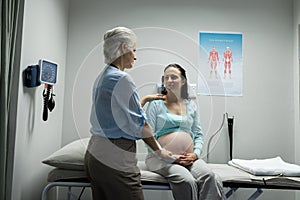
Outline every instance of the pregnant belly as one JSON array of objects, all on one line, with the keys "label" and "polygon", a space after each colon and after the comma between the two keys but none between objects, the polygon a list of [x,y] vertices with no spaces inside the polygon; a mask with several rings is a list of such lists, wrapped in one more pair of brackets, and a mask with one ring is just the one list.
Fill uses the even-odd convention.
[{"label": "pregnant belly", "polygon": [[188,133],[184,132],[173,132],[159,137],[158,140],[162,147],[170,151],[174,154],[181,154],[185,152],[189,153],[193,152],[194,145],[191,137]]}]

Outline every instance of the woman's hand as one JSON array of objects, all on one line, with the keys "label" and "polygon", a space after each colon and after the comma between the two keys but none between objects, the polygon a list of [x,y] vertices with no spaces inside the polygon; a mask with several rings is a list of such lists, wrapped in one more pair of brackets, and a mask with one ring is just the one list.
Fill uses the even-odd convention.
[{"label": "woman's hand", "polygon": [[149,94],[151,95],[147,95],[142,98],[140,104],[141,102],[142,108],[147,102],[151,101],[156,100],[165,100],[166,96],[167,95],[161,94]]},{"label": "woman's hand", "polygon": [[194,153],[184,153],[181,155],[179,155],[175,162],[178,164],[182,165],[183,166],[188,166],[192,164],[193,164],[194,161],[198,159],[197,155]]}]

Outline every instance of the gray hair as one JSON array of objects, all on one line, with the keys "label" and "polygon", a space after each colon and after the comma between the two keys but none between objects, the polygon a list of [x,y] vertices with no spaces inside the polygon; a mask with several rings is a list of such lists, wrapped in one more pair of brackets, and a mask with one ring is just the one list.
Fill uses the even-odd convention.
[{"label": "gray hair", "polygon": [[103,50],[106,64],[110,64],[115,60],[122,55],[121,47],[123,45],[121,44],[125,44],[126,52],[122,52],[124,53],[128,52],[134,49],[136,45],[136,37],[135,33],[131,30],[125,27],[117,27],[107,31],[104,35],[104,39]]}]

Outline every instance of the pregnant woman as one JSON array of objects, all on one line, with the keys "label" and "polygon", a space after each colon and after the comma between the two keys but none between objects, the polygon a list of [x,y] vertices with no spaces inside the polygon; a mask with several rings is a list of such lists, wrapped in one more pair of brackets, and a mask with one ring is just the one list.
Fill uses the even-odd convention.
[{"label": "pregnant woman", "polygon": [[171,186],[174,199],[177,200],[217,200],[222,199],[223,193],[222,184],[204,161],[200,159],[203,143],[203,137],[196,105],[190,100],[188,96],[187,79],[185,71],[179,64],[169,64],[164,71],[164,83],[167,93],[164,100],[154,100],[149,103],[146,112],[149,123],[158,141],[162,147],[170,151],[174,154],[176,161],[171,164],[164,161],[156,157],[151,153],[147,154],[146,163],[149,170],[159,173],[167,179]]}]

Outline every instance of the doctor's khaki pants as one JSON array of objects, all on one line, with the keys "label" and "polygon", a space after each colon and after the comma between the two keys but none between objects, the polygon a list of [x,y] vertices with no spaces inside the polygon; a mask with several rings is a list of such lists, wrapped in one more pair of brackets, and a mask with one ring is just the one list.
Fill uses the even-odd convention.
[{"label": "doctor's khaki pants", "polygon": [[134,140],[120,139],[109,139],[98,136],[92,136],[85,155],[85,165],[87,173],[91,183],[92,193],[94,200],[144,200],[140,176],[141,176],[137,166],[136,153],[136,143]]}]

